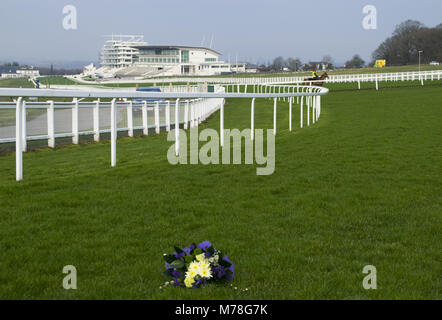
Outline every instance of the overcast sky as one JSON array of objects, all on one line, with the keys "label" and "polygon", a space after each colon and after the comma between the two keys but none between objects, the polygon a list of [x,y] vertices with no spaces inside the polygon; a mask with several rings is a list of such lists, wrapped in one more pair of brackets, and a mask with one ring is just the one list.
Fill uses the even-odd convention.
[{"label": "overcast sky", "polygon": [[[204,38],[207,47],[213,34],[213,48],[221,52],[226,61],[229,53],[232,61],[238,56],[240,61],[264,62],[280,55],[286,57],[299,57],[302,61],[319,60],[326,54],[331,55],[335,62],[342,63],[358,52],[365,60],[370,60],[371,54],[382,41],[391,34],[395,26],[406,19],[418,20],[428,26],[432,27],[442,22],[442,0],[320,0],[311,1],[285,0],[227,0],[221,1],[199,0],[111,0],[0,0],[0,61],[38,62],[45,61],[97,61],[99,52],[105,40],[104,35],[113,34],[141,34],[149,44],[163,44],[199,46]],[[64,16],[62,12],[64,6],[71,4],[77,8],[78,30],[64,30],[62,23]],[[362,27],[363,7],[370,4],[377,8],[377,30],[366,30]]]}]

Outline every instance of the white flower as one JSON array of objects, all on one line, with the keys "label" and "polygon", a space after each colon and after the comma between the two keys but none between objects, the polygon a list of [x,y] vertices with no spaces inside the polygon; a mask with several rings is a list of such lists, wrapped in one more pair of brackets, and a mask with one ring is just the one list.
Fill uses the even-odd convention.
[{"label": "white flower", "polygon": [[203,253],[198,255],[197,254],[196,258],[198,262],[201,262],[207,259],[205,259],[205,254]]}]

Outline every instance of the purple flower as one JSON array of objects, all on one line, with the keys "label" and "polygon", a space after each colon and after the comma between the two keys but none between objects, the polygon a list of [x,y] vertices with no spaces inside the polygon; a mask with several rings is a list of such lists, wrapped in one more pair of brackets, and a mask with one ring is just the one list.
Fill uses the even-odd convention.
[{"label": "purple flower", "polygon": [[180,259],[184,256],[185,252],[182,252],[178,254],[179,253],[174,252],[175,257],[178,259],[184,260],[182,259]]},{"label": "purple flower", "polygon": [[201,243],[197,245],[197,249],[198,248],[204,251],[208,251],[206,250],[212,246],[210,242],[206,240],[207,241],[204,241]]},{"label": "purple flower", "polygon": [[231,271],[233,273],[226,277],[227,282],[228,281],[232,281],[234,277],[234,265],[229,259],[227,255],[222,258],[222,260],[223,260],[230,263],[231,264],[227,269]]},{"label": "purple flower", "polygon": [[191,251],[196,247],[192,244],[193,245],[191,245],[188,247],[183,249],[184,253],[187,255],[189,255]]}]

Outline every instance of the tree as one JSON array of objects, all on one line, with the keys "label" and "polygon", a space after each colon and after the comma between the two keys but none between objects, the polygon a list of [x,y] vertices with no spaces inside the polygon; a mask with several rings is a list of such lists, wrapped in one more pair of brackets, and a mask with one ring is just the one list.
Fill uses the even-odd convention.
[{"label": "tree", "polygon": [[283,57],[281,56],[274,58],[272,65],[272,68],[277,71],[281,71],[282,69],[285,65],[285,61]]},{"label": "tree", "polygon": [[393,36],[401,36],[409,34],[417,31],[423,28],[425,28],[425,25],[418,21],[413,20],[409,19],[397,25],[393,33]]},{"label": "tree", "polygon": [[364,66],[365,62],[358,54],[357,54],[353,56],[353,58],[345,63],[345,68],[360,68]]},{"label": "tree", "polygon": [[298,71],[302,64],[300,59],[298,58],[294,59],[292,58],[288,58],[286,62],[287,67],[291,70],[294,71]]},{"label": "tree", "polygon": [[334,63],[332,57],[330,55],[326,55],[322,58],[321,62],[326,65],[326,69],[333,69],[333,65]]},{"label": "tree", "polygon": [[407,20],[396,27],[392,36],[388,38],[374,51],[372,56],[373,60],[380,59],[385,59],[389,65],[404,65],[412,63],[418,63],[419,57],[419,51],[423,51],[422,62],[426,63],[433,60],[442,61],[442,23],[434,28],[427,28],[420,22],[411,20]]}]

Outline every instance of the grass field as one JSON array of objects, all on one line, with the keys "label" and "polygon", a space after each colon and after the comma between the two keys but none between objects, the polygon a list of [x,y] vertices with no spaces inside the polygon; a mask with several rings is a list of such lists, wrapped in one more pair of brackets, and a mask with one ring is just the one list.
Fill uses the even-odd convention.
[{"label": "grass field", "polygon": [[73,85],[78,84],[78,83],[70,79],[60,76],[47,76],[43,77],[39,77],[38,79],[40,82],[40,84],[45,86],[48,85]]},{"label": "grass field", "polygon": [[[405,65],[403,66],[389,66],[382,68],[367,67],[363,68],[340,68],[332,70],[328,70],[327,73],[331,75],[348,74],[355,74],[378,73],[403,72],[410,72],[419,70],[419,65]],[[309,72],[281,72],[263,73],[265,72],[257,73],[248,73],[228,74],[224,75],[204,76],[199,76],[196,78],[212,78],[227,77],[225,78],[238,77],[240,78],[245,77],[279,77],[302,76],[310,76],[312,72],[308,71]],[[421,71],[441,70],[442,68],[441,66],[423,65],[420,66]],[[159,77],[162,78],[169,78],[167,77]],[[189,76],[182,76],[187,78]]]},{"label": "grass field", "polygon": [[[15,154],[0,155],[0,299],[44,298],[55,299],[127,299],[334,299],[441,299],[442,153],[442,85],[435,83],[431,86],[390,88],[379,90],[333,90],[324,98],[321,119],[315,124],[299,130],[299,107],[294,110],[294,132],[288,132],[288,104],[279,102],[276,143],[276,169],[272,176],[256,176],[254,165],[170,165],[165,156],[172,143],[166,141],[166,134],[118,140],[118,166],[110,169],[110,144],[106,142],[65,147],[54,150],[44,149],[24,154],[24,182],[15,182]],[[183,246],[208,239],[229,254],[237,269],[233,286],[208,287],[197,290],[170,288],[162,289],[163,253],[171,251],[174,245]],[[249,128],[250,100],[228,100],[225,111],[225,128]],[[256,128],[272,128],[273,107],[270,100],[256,100]],[[369,263],[377,268],[378,289],[369,291],[362,289],[362,268]],[[78,271],[78,289],[67,291],[62,288],[63,265],[75,265]],[[219,129],[218,112],[202,126]]]},{"label": "grass field", "polygon": [[17,78],[13,79],[0,79],[0,87],[7,88],[34,88],[34,87],[33,83],[26,78]]}]

